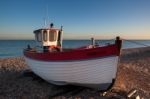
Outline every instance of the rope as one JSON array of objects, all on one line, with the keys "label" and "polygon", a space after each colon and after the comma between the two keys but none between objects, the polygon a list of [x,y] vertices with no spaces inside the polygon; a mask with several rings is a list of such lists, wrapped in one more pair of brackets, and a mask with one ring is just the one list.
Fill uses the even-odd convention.
[{"label": "rope", "polygon": [[[150,45],[147,45],[140,42],[137,42],[135,41],[122,38],[119,39],[132,43],[139,45],[145,46],[146,47],[150,47]],[[114,39],[108,39],[111,40],[116,40],[116,38],[112,38]]]},{"label": "rope", "polygon": [[129,40],[121,38],[121,39],[129,42],[132,43],[139,45],[141,45],[146,47],[150,47],[150,46],[142,43],[131,40]]}]

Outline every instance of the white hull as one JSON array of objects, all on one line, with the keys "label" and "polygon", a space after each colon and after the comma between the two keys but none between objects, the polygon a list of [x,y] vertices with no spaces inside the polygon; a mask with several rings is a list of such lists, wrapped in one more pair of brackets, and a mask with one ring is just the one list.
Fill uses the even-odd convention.
[{"label": "white hull", "polygon": [[[25,58],[29,66],[32,70],[35,73],[47,81],[58,85],[73,84],[85,86],[89,87],[93,87],[104,89],[108,87],[112,82],[113,79],[115,79],[117,70],[118,58],[118,56],[112,56],[110,57],[102,58],[89,60],[77,61],[58,62],[54,62],[48,61],[50,62],[44,61],[35,60],[25,57]],[[107,86],[102,86],[105,85]]]}]

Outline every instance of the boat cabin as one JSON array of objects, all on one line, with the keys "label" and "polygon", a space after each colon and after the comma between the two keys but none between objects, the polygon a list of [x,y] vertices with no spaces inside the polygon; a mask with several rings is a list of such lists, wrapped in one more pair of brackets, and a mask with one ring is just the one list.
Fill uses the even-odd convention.
[{"label": "boat cabin", "polygon": [[52,51],[54,50],[61,51],[62,47],[62,36],[63,32],[62,27],[59,29],[53,28],[53,24],[51,24],[50,28],[46,28],[40,29],[34,31],[35,37],[36,43],[37,41],[38,46],[42,46],[43,47],[43,51],[46,52]]}]

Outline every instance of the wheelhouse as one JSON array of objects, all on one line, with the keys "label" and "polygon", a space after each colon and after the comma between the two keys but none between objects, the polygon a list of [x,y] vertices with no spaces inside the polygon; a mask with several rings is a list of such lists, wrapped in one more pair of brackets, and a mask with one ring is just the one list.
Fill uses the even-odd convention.
[{"label": "wheelhouse", "polygon": [[56,48],[61,49],[62,47],[62,37],[63,31],[61,26],[61,29],[52,28],[51,26],[51,28],[47,28],[39,29],[34,31],[35,37],[36,43],[37,41],[38,46],[42,46],[44,51],[45,51],[48,50],[46,51],[53,49],[51,48]]}]

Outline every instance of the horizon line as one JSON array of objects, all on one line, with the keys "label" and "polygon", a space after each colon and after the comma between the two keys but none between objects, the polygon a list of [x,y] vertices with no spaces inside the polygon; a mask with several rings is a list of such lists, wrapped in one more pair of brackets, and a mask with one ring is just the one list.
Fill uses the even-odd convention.
[{"label": "horizon line", "polygon": [[[35,39],[0,39],[0,40],[35,40]],[[71,38],[69,39],[69,38],[66,38],[62,40],[91,40],[91,39],[73,39]],[[150,39],[125,39],[125,40],[150,40]],[[113,39],[95,39],[95,40],[113,40]],[[115,39],[114,39],[115,40]]]}]

